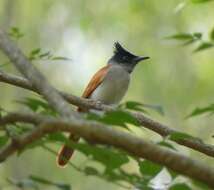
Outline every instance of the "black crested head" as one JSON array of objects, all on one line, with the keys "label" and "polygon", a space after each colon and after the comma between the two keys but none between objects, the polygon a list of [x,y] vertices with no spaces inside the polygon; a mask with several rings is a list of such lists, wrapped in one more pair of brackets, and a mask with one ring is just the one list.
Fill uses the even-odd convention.
[{"label": "black crested head", "polygon": [[115,64],[123,66],[129,73],[131,73],[136,65],[138,63],[143,60],[150,58],[148,57],[144,57],[135,55],[130,52],[124,48],[122,46],[119,42],[116,42],[114,45],[114,54],[108,62],[108,64],[115,65]]},{"label": "black crested head", "polygon": [[135,55],[130,52],[124,48],[122,46],[119,42],[115,42],[114,47],[114,56],[113,56],[116,62],[117,61],[122,63],[123,62],[131,62],[131,60],[132,60],[137,57],[139,57]]}]

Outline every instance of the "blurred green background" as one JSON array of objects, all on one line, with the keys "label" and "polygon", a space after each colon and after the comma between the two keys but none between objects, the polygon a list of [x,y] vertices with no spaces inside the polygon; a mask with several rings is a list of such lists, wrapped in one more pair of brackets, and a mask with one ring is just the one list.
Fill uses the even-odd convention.
[{"label": "blurred green background", "polygon": [[[0,0],[0,25],[7,30],[12,26],[18,27],[25,35],[18,43],[27,55],[32,49],[40,47],[44,50],[49,50],[54,54],[71,58],[71,61],[36,61],[35,64],[55,87],[70,93],[80,96],[88,81],[95,71],[104,66],[112,54],[114,41],[118,41],[135,54],[150,56],[151,59],[143,64],[138,65],[132,75],[131,85],[127,94],[123,101],[130,100],[151,104],[160,105],[164,108],[165,115],[161,116],[155,113],[151,112],[152,117],[177,129],[199,137],[208,143],[213,144],[214,140],[212,136],[214,132],[214,116],[205,116],[195,117],[187,120],[183,119],[196,107],[209,105],[214,102],[214,87],[213,83],[214,75],[214,54],[212,49],[197,53],[192,53],[192,48],[184,47],[173,41],[164,39],[170,35],[182,32],[203,32],[205,41],[214,24],[213,20],[214,16],[214,3],[194,4],[189,1],[183,9],[178,11],[179,6],[184,1],[176,0],[111,0],[105,1],[93,0]],[[38,174],[46,178],[72,184],[74,190],[113,189],[122,189],[114,185],[94,177],[87,177],[70,167],[59,169],[55,163],[55,157],[41,148],[26,151],[21,157],[13,156],[0,166],[0,184],[3,188],[7,184],[4,178],[9,177],[21,179],[30,174]],[[34,93],[0,83],[0,106],[8,110],[18,110],[20,106],[13,102]],[[194,158],[202,160],[208,164],[214,165],[213,159],[180,146],[178,148],[183,154],[190,155]],[[152,141],[160,140],[159,136],[145,129],[138,132],[139,136]],[[86,158],[82,155],[77,153],[72,161],[77,165],[84,164]],[[1,69],[7,72],[18,74],[12,66],[6,66]],[[131,171],[135,171],[136,167],[130,163],[125,167]],[[8,60],[4,55],[0,53],[0,59],[2,64]],[[57,150],[59,146],[52,147]],[[45,189],[54,189],[48,187]]]}]

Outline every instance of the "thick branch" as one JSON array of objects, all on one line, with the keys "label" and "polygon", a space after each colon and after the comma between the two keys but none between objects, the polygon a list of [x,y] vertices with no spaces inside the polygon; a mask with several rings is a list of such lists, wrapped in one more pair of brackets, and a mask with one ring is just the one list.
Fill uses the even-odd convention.
[{"label": "thick branch", "polygon": [[[167,126],[147,117],[140,113],[138,113],[128,112],[130,113],[137,119],[142,126],[147,128],[159,134],[164,137],[179,131],[174,130]],[[99,110],[110,111],[114,110],[114,108],[99,103],[92,100],[80,98],[73,95],[62,92],[58,92],[70,103],[77,106],[88,109],[95,109]],[[179,144],[200,152],[212,157],[214,157],[214,146],[212,145],[206,144],[201,140],[197,138],[192,138],[194,139],[182,139],[174,141]],[[0,71],[0,82],[4,82],[13,85],[26,89],[31,90],[40,94],[38,90],[35,88],[33,88],[29,81],[21,77],[19,77],[9,74],[3,73],[5,72]]]},{"label": "thick branch", "polygon": [[[78,122],[70,120],[63,120],[51,118],[49,118],[44,120],[42,125],[35,129],[31,132],[16,140],[0,151],[0,160],[2,161],[15,152],[22,149],[27,145],[42,137],[47,134],[56,132],[61,131],[72,132],[79,135],[87,140],[91,142],[102,144],[112,145],[116,147],[120,148],[136,156],[150,160],[159,164],[164,165],[169,168],[179,173],[201,181],[213,187],[214,187],[214,169],[203,164],[197,161],[195,161],[185,156],[179,154],[164,147],[160,147],[153,144],[145,141],[139,138],[128,133],[123,132],[107,126],[93,122],[88,122],[82,121]],[[33,116],[31,115],[30,117],[35,117],[36,121],[36,114]],[[41,116],[37,119],[40,120]]]}]

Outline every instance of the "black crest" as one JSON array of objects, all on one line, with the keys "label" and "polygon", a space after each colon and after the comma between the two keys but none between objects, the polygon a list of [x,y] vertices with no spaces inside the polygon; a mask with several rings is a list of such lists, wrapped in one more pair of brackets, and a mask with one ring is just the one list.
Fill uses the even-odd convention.
[{"label": "black crest", "polygon": [[137,56],[128,51],[124,48],[122,46],[119,42],[115,42],[114,47],[115,47],[114,52],[115,55],[121,57],[126,57],[133,58]]}]

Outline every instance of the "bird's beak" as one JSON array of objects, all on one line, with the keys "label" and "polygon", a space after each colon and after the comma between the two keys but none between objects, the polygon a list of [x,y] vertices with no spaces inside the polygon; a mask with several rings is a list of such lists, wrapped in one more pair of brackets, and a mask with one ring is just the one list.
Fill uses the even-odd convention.
[{"label": "bird's beak", "polygon": [[139,56],[135,58],[135,61],[138,63],[142,61],[150,58],[151,57],[145,56],[147,57],[141,56]]}]

